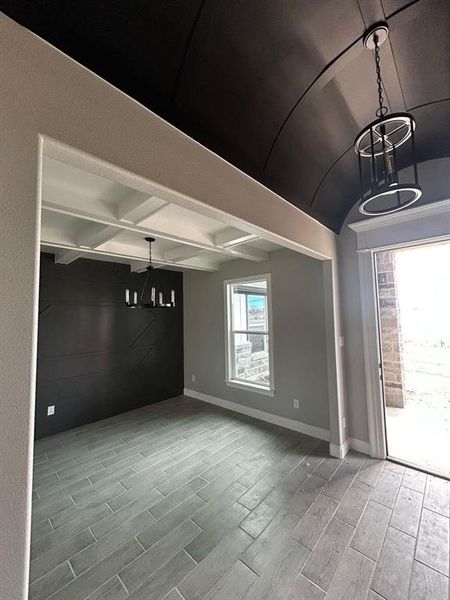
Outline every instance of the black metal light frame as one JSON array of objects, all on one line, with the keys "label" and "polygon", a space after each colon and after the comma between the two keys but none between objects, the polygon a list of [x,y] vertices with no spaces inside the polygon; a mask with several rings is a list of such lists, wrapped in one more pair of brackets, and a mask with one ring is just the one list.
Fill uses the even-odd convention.
[{"label": "black metal light frame", "polygon": [[171,293],[170,303],[165,303],[163,292],[157,290],[156,287],[151,285],[152,273],[155,268],[152,261],[152,243],[155,242],[155,238],[150,237],[146,237],[145,240],[149,245],[149,263],[147,267],[142,288],[139,294],[135,290],[133,293],[133,302],[130,302],[130,289],[125,289],[126,305],[129,308],[147,308],[175,308],[175,292],[172,288]]},{"label": "black metal light frame", "polygon": [[[374,49],[376,68],[379,106],[376,112],[378,118],[363,129],[358,135],[355,141],[355,151],[358,156],[360,183],[360,197],[359,210],[363,215],[374,216],[389,214],[411,206],[421,197],[422,192],[418,179],[417,164],[415,154],[415,120],[410,113],[397,113],[387,114],[388,109],[383,103],[383,87],[381,75],[379,47],[388,37],[388,28],[386,23],[375,25],[366,35],[364,41],[365,48]],[[402,154],[410,153],[402,163],[412,166],[413,178],[405,182],[400,180],[398,165],[399,147]],[[402,172],[402,180],[406,175]]]}]

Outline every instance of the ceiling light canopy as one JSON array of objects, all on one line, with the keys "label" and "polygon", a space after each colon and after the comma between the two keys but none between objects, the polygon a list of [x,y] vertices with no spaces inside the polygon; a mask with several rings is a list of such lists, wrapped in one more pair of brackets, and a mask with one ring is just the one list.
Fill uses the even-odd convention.
[{"label": "ceiling light canopy", "polygon": [[[380,62],[380,47],[388,37],[388,27],[386,23],[376,25],[368,31],[364,39],[364,47],[374,51],[378,91],[378,108],[376,112],[377,119],[364,128],[357,137],[355,143],[355,151],[358,155],[361,193],[359,210],[363,215],[376,216],[396,212],[412,205],[421,197],[422,192],[419,185],[415,152],[415,120],[410,113],[393,113],[388,115],[388,108],[384,105],[383,86]],[[402,153],[402,165],[409,165],[403,176],[410,179],[409,181],[400,181],[398,166],[400,153]]]},{"label": "ceiling light canopy", "polygon": [[152,273],[155,268],[152,261],[152,243],[156,240],[151,237],[146,237],[145,240],[149,246],[149,263],[147,267],[142,288],[139,295],[137,291],[133,291],[133,300],[131,301],[130,289],[126,289],[125,292],[126,306],[130,308],[175,308],[175,290],[170,290],[170,302],[165,302],[165,300],[163,292],[156,289],[156,288],[152,283]]}]

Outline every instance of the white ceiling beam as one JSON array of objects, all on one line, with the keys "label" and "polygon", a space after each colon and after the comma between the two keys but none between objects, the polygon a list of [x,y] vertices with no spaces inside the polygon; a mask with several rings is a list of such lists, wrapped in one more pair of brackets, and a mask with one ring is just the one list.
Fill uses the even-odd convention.
[{"label": "white ceiling beam", "polygon": [[[143,199],[141,194],[137,193],[119,203],[117,210],[117,215],[118,219],[133,224],[138,224],[170,204],[158,198],[152,197]],[[120,232],[117,227],[94,224],[81,234],[77,240],[78,245],[90,248],[96,248],[116,237]]]},{"label": "white ceiling beam", "polygon": [[267,260],[268,256],[266,252],[252,248],[241,246],[234,248],[220,248],[212,244],[202,242],[149,228],[119,220],[117,218],[106,215],[101,215],[95,212],[93,213],[53,201],[44,200],[42,207],[43,210],[78,218],[92,223],[96,223],[116,228],[118,234],[122,230],[132,231],[141,234],[142,237],[151,236],[157,239],[163,239],[172,241],[182,245],[188,245],[199,249],[226,255],[231,255],[237,258],[243,258],[248,260],[259,261]]},{"label": "white ceiling beam", "polygon": [[117,208],[117,218],[124,221],[137,224],[152,215],[161,210],[170,204],[166,201],[153,196],[147,198],[143,198],[141,193],[136,193],[120,202]]},{"label": "white ceiling beam", "polygon": [[164,254],[165,259],[171,262],[177,263],[183,260],[192,258],[197,256],[203,251],[201,248],[197,248],[193,246],[181,245],[166,251]]},{"label": "white ceiling beam", "polygon": [[[86,257],[95,259],[97,257],[109,257],[113,258],[118,262],[124,262],[133,266],[133,270],[145,270],[148,263],[148,257],[132,255],[123,252],[105,251],[97,249],[82,248],[74,245],[63,244],[57,241],[53,241],[50,239],[41,239],[41,245],[42,247],[55,249],[55,262],[62,264],[69,264],[78,258]],[[218,266],[206,259],[197,259],[194,264],[185,264],[182,262],[176,263],[165,260],[163,258],[155,257],[153,263],[158,266],[171,266],[173,267],[193,270],[214,271],[218,270]],[[143,267],[138,267],[139,264]]]},{"label": "white ceiling beam", "polygon": [[140,234],[144,237],[151,236],[156,238],[169,240],[181,244],[185,244],[220,253],[229,253],[226,251],[216,247],[212,244],[203,243],[164,232],[121,221],[115,218],[104,215],[100,215],[84,210],[77,209],[57,202],[44,201],[41,208],[45,211],[53,212],[70,216],[94,223],[115,227],[120,233],[120,230],[132,231]]},{"label": "white ceiling beam", "polygon": [[257,235],[249,233],[233,227],[230,227],[221,232],[217,233],[214,237],[214,244],[221,248],[225,248],[247,243],[253,240],[258,239]]},{"label": "white ceiling beam", "polygon": [[117,227],[98,224],[92,224],[87,226],[85,230],[77,237],[77,245],[88,248],[95,248],[112,239],[120,233]]},{"label": "white ceiling beam", "polygon": [[139,273],[141,272],[145,272],[147,265],[148,264],[143,261],[139,261],[135,260],[137,261],[131,261],[130,264],[130,271]]},{"label": "white ceiling beam", "polygon": [[66,250],[55,253],[55,263],[67,265],[82,257],[82,253],[75,249],[72,250]]},{"label": "white ceiling beam", "polygon": [[238,246],[236,247],[232,247],[228,249],[228,253],[232,255],[237,258],[258,262],[267,261],[269,257],[268,252],[249,246]]}]

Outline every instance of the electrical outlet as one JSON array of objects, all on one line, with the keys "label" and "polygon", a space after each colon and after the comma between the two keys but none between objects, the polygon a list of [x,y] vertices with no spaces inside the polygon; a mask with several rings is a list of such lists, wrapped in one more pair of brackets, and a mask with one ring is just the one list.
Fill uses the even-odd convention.
[{"label": "electrical outlet", "polygon": [[340,336],[339,339],[339,347],[344,347],[345,343],[345,341],[344,336]]},{"label": "electrical outlet", "polygon": [[344,417],[342,419],[343,427],[344,431],[346,428],[346,417]]},{"label": "electrical outlet", "polygon": [[196,379],[196,375],[192,374],[191,377],[192,382],[195,383]]},{"label": "electrical outlet", "polygon": [[50,416],[55,414],[55,406],[53,405],[51,405],[47,407],[47,416]]},{"label": "electrical outlet", "polygon": [[298,399],[294,399],[293,401],[293,405],[295,409],[299,409],[299,401]]}]

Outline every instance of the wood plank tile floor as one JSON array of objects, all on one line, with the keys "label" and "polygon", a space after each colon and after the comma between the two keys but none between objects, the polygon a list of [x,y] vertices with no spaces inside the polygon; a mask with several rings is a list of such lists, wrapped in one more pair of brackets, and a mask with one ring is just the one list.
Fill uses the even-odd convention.
[{"label": "wood plank tile floor", "polygon": [[35,451],[30,587],[31,600],[242,600],[448,600],[449,548],[449,482],[400,466],[351,453],[343,460],[329,457],[323,442],[186,398],[180,397],[89,425],[36,442]]}]

